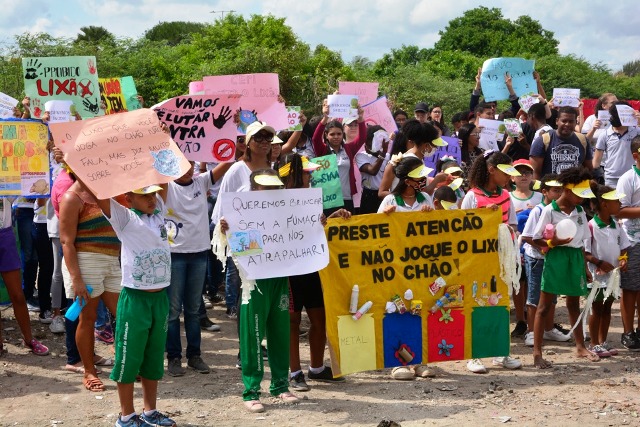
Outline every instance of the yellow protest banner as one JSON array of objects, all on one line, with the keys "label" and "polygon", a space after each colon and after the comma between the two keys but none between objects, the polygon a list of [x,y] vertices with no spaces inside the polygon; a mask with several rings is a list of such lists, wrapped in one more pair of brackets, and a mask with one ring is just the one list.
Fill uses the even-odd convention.
[{"label": "yellow protest banner", "polygon": [[104,104],[106,115],[129,111],[124,97],[120,78],[99,78],[98,81],[101,100]]},{"label": "yellow protest banner", "polygon": [[478,209],[365,215],[353,217],[349,220],[330,219],[326,228],[330,259],[328,267],[320,271],[323,287],[327,324],[327,334],[331,347],[333,373],[339,375],[387,367],[495,356],[509,355],[509,299],[507,285],[501,280],[498,250],[498,229],[502,219],[497,211]]},{"label": "yellow protest banner", "polygon": [[16,196],[47,197],[50,193],[50,174],[49,155],[47,149],[48,137],[47,126],[38,120],[2,120],[0,126],[0,196]]}]

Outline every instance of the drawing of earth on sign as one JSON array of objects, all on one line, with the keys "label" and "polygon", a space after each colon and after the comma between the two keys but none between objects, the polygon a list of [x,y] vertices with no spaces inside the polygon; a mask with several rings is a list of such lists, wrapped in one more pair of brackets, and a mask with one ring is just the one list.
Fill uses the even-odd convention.
[{"label": "drawing of earth on sign", "polygon": [[179,160],[173,151],[168,149],[164,149],[157,152],[151,152],[151,154],[155,160],[154,159],[153,167],[161,174],[167,176],[176,176],[180,174]]},{"label": "drawing of earth on sign", "polygon": [[239,114],[240,123],[238,125],[238,132],[241,134],[246,134],[246,130],[249,125],[254,122],[258,120],[257,116],[257,112],[254,110],[241,110]]}]

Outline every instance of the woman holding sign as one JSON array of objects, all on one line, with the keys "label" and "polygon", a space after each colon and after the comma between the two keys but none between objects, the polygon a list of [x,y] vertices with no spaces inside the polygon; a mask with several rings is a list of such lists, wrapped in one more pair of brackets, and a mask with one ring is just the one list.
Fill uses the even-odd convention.
[{"label": "woman holding sign", "polygon": [[335,154],[337,158],[338,171],[340,178],[344,202],[344,208],[353,213],[354,207],[352,197],[357,191],[354,170],[354,160],[355,156],[365,142],[366,134],[366,126],[364,120],[364,111],[358,104],[358,136],[350,142],[345,143],[345,135],[343,124],[335,120],[330,120],[329,115],[329,106],[326,98],[323,102],[322,111],[323,116],[314,133],[312,140],[315,153],[318,157],[330,154]]}]

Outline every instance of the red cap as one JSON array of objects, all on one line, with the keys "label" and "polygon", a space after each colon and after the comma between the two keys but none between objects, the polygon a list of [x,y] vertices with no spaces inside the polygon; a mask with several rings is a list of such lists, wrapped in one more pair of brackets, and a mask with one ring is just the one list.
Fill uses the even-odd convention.
[{"label": "red cap", "polygon": [[513,167],[524,166],[525,166],[531,169],[531,170],[535,170],[534,169],[529,160],[525,159],[518,159],[512,163]]}]

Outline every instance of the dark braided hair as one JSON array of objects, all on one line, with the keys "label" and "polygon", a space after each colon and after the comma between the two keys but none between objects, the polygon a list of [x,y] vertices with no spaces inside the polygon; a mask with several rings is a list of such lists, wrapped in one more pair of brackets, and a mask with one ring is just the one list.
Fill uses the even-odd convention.
[{"label": "dark braided hair", "polygon": [[281,160],[281,165],[283,166],[290,163],[290,169],[289,174],[285,177],[281,177],[285,185],[285,188],[303,188],[303,173],[304,175],[302,157],[297,153],[289,153]]},{"label": "dark braided hair", "polygon": [[511,164],[512,161],[510,157],[502,152],[495,151],[490,153],[486,153],[482,156],[477,157],[471,167],[468,178],[470,187],[484,187],[489,180],[489,166],[497,167],[500,164]]}]

